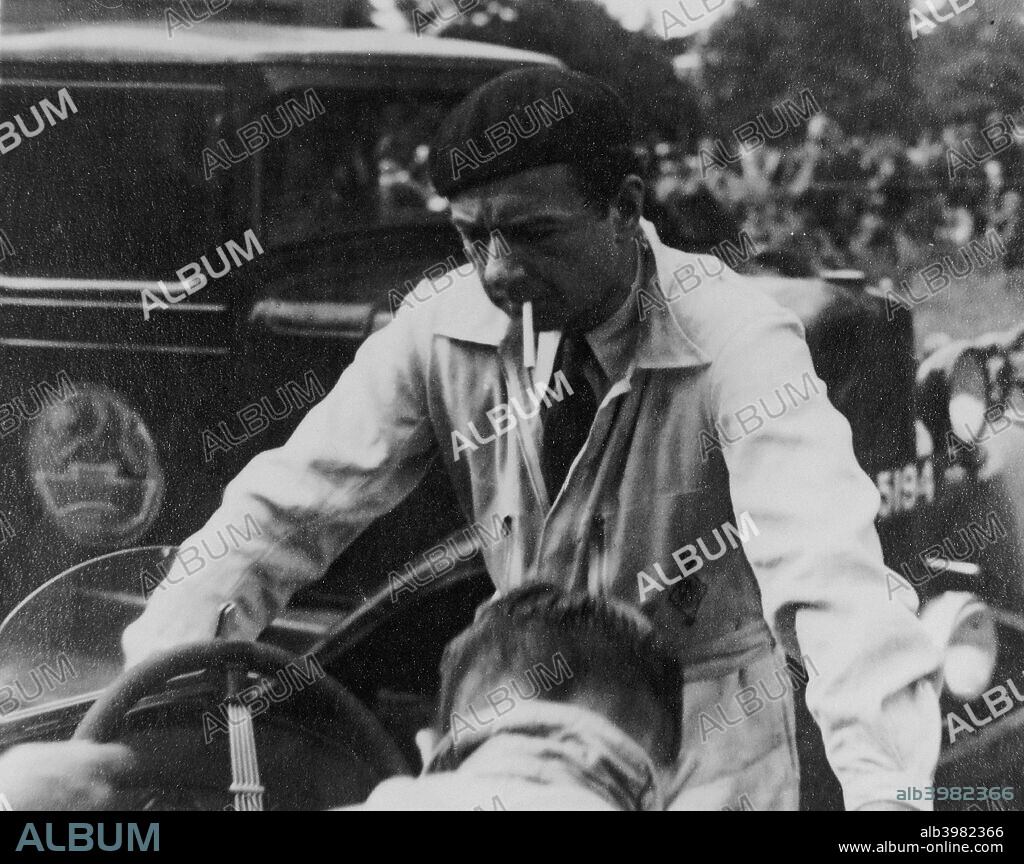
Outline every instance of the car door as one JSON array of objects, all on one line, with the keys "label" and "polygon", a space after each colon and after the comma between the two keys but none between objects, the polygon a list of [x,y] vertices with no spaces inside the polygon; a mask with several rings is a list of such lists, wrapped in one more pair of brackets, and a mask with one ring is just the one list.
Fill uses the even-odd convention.
[{"label": "car door", "polygon": [[[244,237],[246,182],[242,175],[229,183],[204,178],[202,155],[232,119],[232,89],[224,76],[188,70],[113,67],[100,64],[23,63],[7,65],[0,89],[0,115],[13,121],[19,141],[0,157],[0,225],[6,241],[0,268],[0,425],[0,615],[29,590],[66,567],[106,551],[142,543],[181,540],[215,506],[225,479],[222,470],[202,461],[202,430],[215,423],[236,377],[237,310],[230,301],[241,267],[189,295],[175,273],[202,267],[204,254],[220,273],[219,248]],[[144,311],[145,291],[161,304]]]}]

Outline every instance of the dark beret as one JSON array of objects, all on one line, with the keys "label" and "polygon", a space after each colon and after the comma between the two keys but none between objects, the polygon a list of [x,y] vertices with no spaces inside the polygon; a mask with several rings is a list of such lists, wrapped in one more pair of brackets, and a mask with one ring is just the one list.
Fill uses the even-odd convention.
[{"label": "dark beret", "polygon": [[534,67],[505,73],[474,90],[442,121],[434,138],[430,156],[430,176],[437,193],[449,198],[475,186],[533,168],[565,162],[582,170],[597,170],[628,166],[632,155],[630,125],[625,104],[610,86],[590,76],[556,67]]}]

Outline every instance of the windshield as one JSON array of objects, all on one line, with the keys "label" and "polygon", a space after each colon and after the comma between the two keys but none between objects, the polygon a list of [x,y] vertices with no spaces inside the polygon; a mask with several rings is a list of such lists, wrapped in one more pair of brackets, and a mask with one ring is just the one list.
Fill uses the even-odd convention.
[{"label": "windshield", "polygon": [[145,601],[143,582],[146,575],[159,579],[174,547],[145,547],[108,554],[79,565],[51,580],[24,599],[0,626],[0,724],[47,706],[97,692],[107,687],[122,672],[121,633],[142,611]]}]

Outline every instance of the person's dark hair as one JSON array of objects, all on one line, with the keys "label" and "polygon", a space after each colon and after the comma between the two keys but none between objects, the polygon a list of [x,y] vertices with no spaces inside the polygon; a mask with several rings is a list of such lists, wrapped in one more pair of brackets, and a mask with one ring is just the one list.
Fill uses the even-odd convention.
[{"label": "person's dark hair", "polygon": [[574,184],[583,197],[585,204],[605,216],[614,202],[627,176],[637,173],[637,160],[630,154],[621,154],[596,161],[585,168],[577,165],[569,164],[568,169]]},{"label": "person's dark hair", "polygon": [[[449,730],[460,686],[468,679],[488,687],[515,678],[526,691],[543,685],[540,699],[557,702],[573,702],[586,693],[608,697],[635,723],[634,728],[652,728],[661,720],[657,746],[659,761],[668,762],[674,758],[680,745],[683,677],[678,657],[658,643],[652,623],[639,610],[581,592],[568,592],[546,583],[537,583],[517,589],[482,608],[475,621],[446,647],[441,663],[441,680],[436,727],[442,736]],[[651,701],[665,712],[662,718],[642,716],[643,705]],[[533,670],[533,685],[528,683],[527,671]],[[542,663],[545,671],[537,674]]]}]

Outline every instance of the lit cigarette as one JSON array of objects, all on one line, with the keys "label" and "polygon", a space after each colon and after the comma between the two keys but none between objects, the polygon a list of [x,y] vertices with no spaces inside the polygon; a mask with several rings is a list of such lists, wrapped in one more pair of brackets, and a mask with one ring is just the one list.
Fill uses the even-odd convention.
[{"label": "lit cigarette", "polygon": [[534,330],[532,301],[526,301],[522,307],[523,349],[523,362],[524,368],[532,370],[536,368],[536,346]]}]

